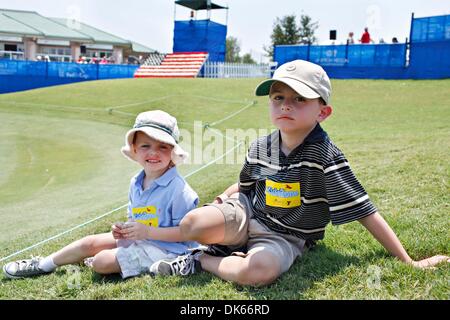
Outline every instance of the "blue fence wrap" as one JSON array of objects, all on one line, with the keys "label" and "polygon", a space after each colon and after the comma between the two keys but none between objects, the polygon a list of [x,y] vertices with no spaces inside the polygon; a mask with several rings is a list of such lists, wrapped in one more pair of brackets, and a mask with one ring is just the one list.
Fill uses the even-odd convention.
[{"label": "blue fence wrap", "polygon": [[175,21],[174,40],[173,52],[209,52],[209,61],[220,62],[225,62],[226,42],[227,26],[208,20],[190,20],[188,21]]},{"label": "blue fence wrap", "polygon": [[389,67],[402,67],[405,65],[406,53],[406,44],[385,44],[377,45],[365,44],[363,45],[332,45],[324,46],[312,45],[276,46],[274,53],[274,60],[280,64],[297,59],[307,60],[323,66],[350,66],[359,67],[364,66]]},{"label": "blue fence wrap", "polygon": [[413,19],[411,27],[410,67],[409,70],[409,76],[418,79],[425,79],[446,78],[450,77],[450,15],[437,16]]},{"label": "blue fence wrap", "polygon": [[437,41],[450,40],[450,15],[445,15],[441,16],[437,16],[420,18],[414,18],[412,24],[411,41],[416,42]]},{"label": "blue fence wrap", "polygon": [[[274,52],[274,60],[280,64],[297,59],[309,60],[323,66],[330,77],[343,79],[356,78],[387,79],[429,79],[450,78],[450,15],[438,16],[412,19],[411,28],[411,42],[407,44],[399,44],[312,46],[297,45],[293,46],[276,46]],[[13,92],[48,86],[65,84],[82,81],[121,78],[132,78],[138,66],[122,65],[98,65],[69,63],[21,61],[15,60],[0,60],[0,93]],[[224,62],[225,58],[227,27],[209,20],[175,21],[174,44],[174,52],[209,52],[210,61]],[[407,53],[409,49],[409,61],[407,61]]]},{"label": "blue fence wrap", "polygon": [[138,66],[126,65],[110,65],[88,64],[48,62],[41,62],[14,60],[0,60],[0,93],[13,92],[55,85],[65,84],[83,81],[122,78],[132,78]]}]

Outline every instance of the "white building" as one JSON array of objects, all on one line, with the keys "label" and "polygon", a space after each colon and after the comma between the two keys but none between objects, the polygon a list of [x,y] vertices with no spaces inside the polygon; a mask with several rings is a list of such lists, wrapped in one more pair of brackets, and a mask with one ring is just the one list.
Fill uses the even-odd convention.
[{"label": "white building", "polygon": [[95,59],[107,58],[108,62],[117,64],[128,63],[141,63],[151,53],[155,53],[155,50],[108,33],[78,21],[62,18],[51,18],[45,17],[36,12],[4,9],[0,9],[0,58],[31,60],[37,60],[44,59],[63,62],[78,61],[81,56],[86,63]]}]

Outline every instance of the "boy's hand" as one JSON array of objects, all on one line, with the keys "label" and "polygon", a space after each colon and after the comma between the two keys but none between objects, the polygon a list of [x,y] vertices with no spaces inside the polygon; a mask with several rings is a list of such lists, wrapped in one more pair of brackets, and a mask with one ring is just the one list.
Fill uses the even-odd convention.
[{"label": "boy's hand", "polygon": [[450,262],[450,257],[442,255],[438,255],[418,261],[412,261],[411,264],[415,267],[423,269],[428,269],[426,268],[434,269],[434,266],[438,264],[447,261],[445,262]]},{"label": "boy's hand", "polygon": [[126,222],[121,230],[121,234],[124,239],[133,240],[144,240],[150,238],[149,232],[150,228],[147,226],[137,222]]},{"label": "boy's hand", "polygon": [[223,193],[224,194],[222,194],[218,196],[214,199],[213,204],[220,204],[224,203],[225,200],[228,199],[228,195],[227,195]]},{"label": "boy's hand", "polygon": [[111,228],[112,230],[112,232],[113,238],[117,240],[122,239],[124,238],[121,232],[122,229],[124,224],[123,222],[117,222],[113,224]]}]

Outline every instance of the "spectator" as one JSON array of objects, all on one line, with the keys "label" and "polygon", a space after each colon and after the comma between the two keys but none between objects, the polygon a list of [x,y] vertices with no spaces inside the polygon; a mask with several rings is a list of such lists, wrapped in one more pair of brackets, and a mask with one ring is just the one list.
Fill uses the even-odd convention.
[{"label": "spectator", "polygon": [[94,53],[92,57],[91,58],[90,63],[93,64],[94,64],[98,63],[97,54],[98,53]]},{"label": "spectator", "polygon": [[359,41],[363,44],[367,44],[373,42],[371,43],[375,42],[372,40],[368,31],[368,30],[367,26],[364,30],[364,34],[363,32],[361,39]]},{"label": "spectator", "polygon": [[397,38],[395,37],[392,38],[392,43],[399,43]]},{"label": "spectator", "polygon": [[349,32],[347,40],[347,44],[354,44],[354,37],[353,39],[354,34],[353,32]]}]

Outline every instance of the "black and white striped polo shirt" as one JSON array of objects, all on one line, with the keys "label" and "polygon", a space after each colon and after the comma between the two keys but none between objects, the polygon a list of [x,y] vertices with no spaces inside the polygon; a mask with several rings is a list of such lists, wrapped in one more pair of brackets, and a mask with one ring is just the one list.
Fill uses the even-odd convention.
[{"label": "black and white striped polo shirt", "polygon": [[330,139],[319,123],[300,146],[295,149],[286,157],[280,149],[281,136],[278,130],[253,142],[249,149],[244,166],[240,174],[240,192],[247,196],[255,218],[273,230],[282,233],[288,233],[307,240],[318,240],[323,238],[326,225],[331,221],[335,225],[346,223],[363,218],[377,211],[364,189],[354,175],[344,155]]}]

